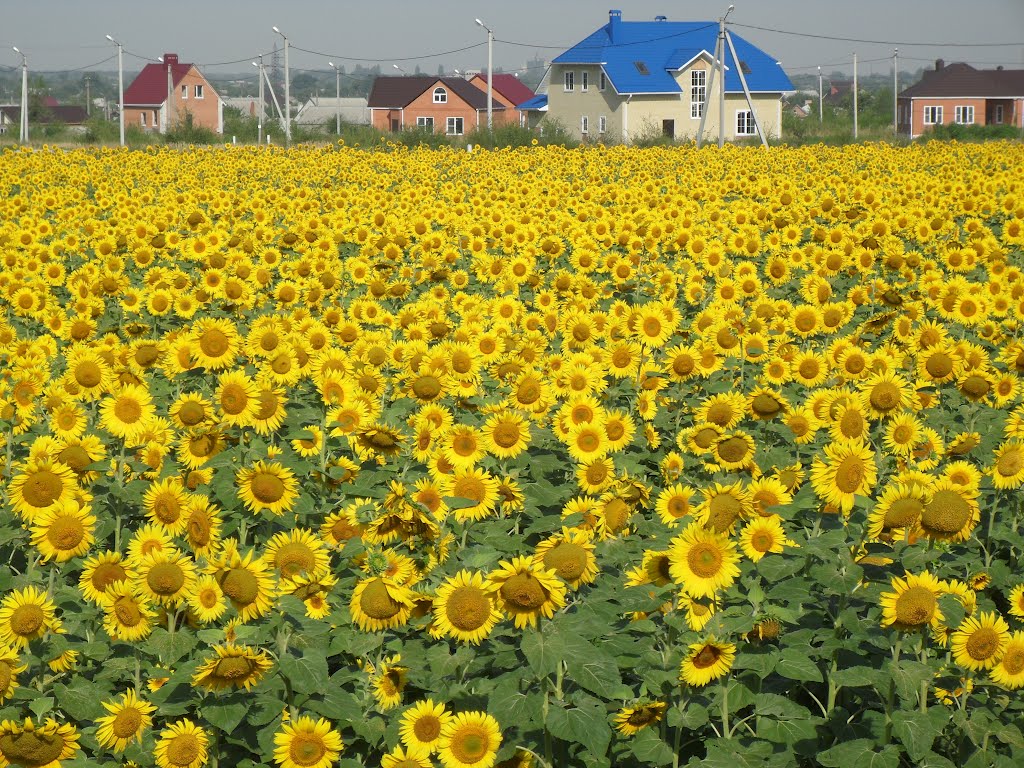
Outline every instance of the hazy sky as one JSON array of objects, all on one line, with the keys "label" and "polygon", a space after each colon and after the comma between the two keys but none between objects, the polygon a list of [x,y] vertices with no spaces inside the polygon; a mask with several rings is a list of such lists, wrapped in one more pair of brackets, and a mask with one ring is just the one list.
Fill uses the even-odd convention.
[{"label": "hazy sky", "polygon": [[[411,73],[418,64],[424,72],[435,73],[440,65],[461,69],[486,67],[486,34],[473,21],[480,16],[495,32],[494,63],[508,71],[523,67],[528,59],[553,57],[606,22],[608,7],[622,8],[624,20],[651,20],[657,13],[685,22],[717,18],[728,6],[650,0],[613,0],[603,3],[579,0],[517,0],[513,2],[468,2],[464,0],[373,1],[327,0],[247,0],[236,2],[207,0],[2,0],[4,21],[0,33],[0,67],[15,67],[22,62],[9,46],[16,45],[28,55],[30,70],[62,70],[93,65],[116,50],[105,38],[108,33],[125,44],[125,71],[138,71],[148,58],[171,51],[215,74],[251,71],[247,61],[283,42],[271,29],[275,24],[290,37],[292,70],[310,69],[327,70],[328,56],[347,67],[376,60],[388,71],[395,62]],[[857,51],[862,73],[889,73],[894,44],[899,46],[900,69],[910,70],[929,65],[937,58],[968,61],[978,66],[1024,68],[1024,0],[733,0],[736,7],[729,18],[732,30],[777,58],[790,75],[834,69],[851,70],[852,52]],[[982,47],[920,45],[916,43],[983,43]],[[479,46],[459,53],[412,59],[474,45]],[[802,34],[783,34],[751,28],[764,27]],[[116,70],[116,59],[95,68]],[[875,41],[828,40],[812,35]]]}]

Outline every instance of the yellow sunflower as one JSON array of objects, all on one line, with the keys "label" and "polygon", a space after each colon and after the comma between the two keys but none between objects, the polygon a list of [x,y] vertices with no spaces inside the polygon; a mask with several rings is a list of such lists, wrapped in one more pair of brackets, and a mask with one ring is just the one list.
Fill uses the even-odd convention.
[{"label": "yellow sunflower", "polygon": [[255,513],[265,511],[278,516],[292,509],[299,494],[297,481],[292,471],[279,462],[270,462],[259,460],[254,466],[241,469],[236,476],[239,496],[249,510]]},{"label": "yellow sunflower", "polygon": [[635,705],[621,708],[613,718],[616,730],[623,735],[630,736],[661,721],[667,708],[667,704],[663,702],[642,702]]},{"label": "yellow sunflower", "polygon": [[951,637],[950,644],[954,660],[959,665],[973,671],[989,670],[996,666],[1003,654],[1010,639],[1009,626],[996,612],[982,612],[978,617],[966,617]]},{"label": "yellow sunflower", "polygon": [[270,611],[277,593],[277,587],[268,564],[263,557],[256,557],[252,549],[243,556],[238,550],[236,540],[229,539],[214,561],[207,565],[206,572],[215,576],[218,584],[237,612],[241,621],[246,622],[264,615]]},{"label": "yellow sunflower", "polygon": [[156,614],[142,590],[127,580],[120,580],[109,584],[100,604],[104,612],[104,628],[111,637],[131,642],[147,637],[152,631]]},{"label": "yellow sunflower", "polygon": [[882,593],[880,597],[880,605],[882,609],[882,626],[891,627],[904,632],[915,631],[930,627],[938,627],[944,619],[938,600],[945,592],[941,582],[927,571],[917,574],[908,574],[904,577],[894,577],[891,583],[894,591]]},{"label": "yellow sunflower", "polygon": [[481,431],[484,445],[487,452],[499,459],[509,459],[518,456],[528,447],[531,439],[529,422],[519,414],[509,409],[503,409],[488,418]]},{"label": "yellow sunflower", "polygon": [[445,768],[492,768],[496,761],[496,756],[502,741],[499,723],[491,716],[486,713],[472,711],[456,714],[444,724],[437,745],[440,758]]},{"label": "yellow sunflower", "polygon": [[996,450],[993,457],[994,462],[989,472],[992,478],[994,487],[1001,489],[1016,489],[1024,485],[1024,443],[1016,440],[1011,440],[1003,443]]},{"label": "yellow sunflower", "polygon": [[20,659],[16,650],[3,644],[0,648],[0,703],[11,697],[18,684],[17,675],[28,669],[27,664],[20,664]]},{"label": "yellow sunflower", "polygon": [[0,641],[18,650],[26,648],[30,641],[43,637],[48,631],[60,632],[62,623],[56,616],[54,604],[45,592],[33,586],[29,586],[22,589],[9,592],[0,603]]},{"label": "yellow sunflower", "polygon": [[226,319],[205,318],[196,323],[192,330],[191,349],[197,365],[213,370],[218,370],[231,367],[242,345],[242,340],[233,322]]},{"label": "yellow sunflower", "polygon": [[187,501],[187,495],[182,480],[178,477],[171,476],[150,484],[143,497],[143,506],[150,521],[155,524],[162,526],[170,536],[177,536],[185,529],[187,522],[184,512]]},{"label": "yellow sunflower", "polygon": [[782,553],[784,546],[793,546],[794,542],[788,539],[779,516],[774,515],[765,517],[757,517],[745,526],[740,535],[740,548],[753,562],[757,562],[769,553]]},{"label": "yellow sunflower", "polygon": [[62,760],[73,759],[80,748],[78,742],[79,734],[76,728],[68,723],[58,724],[56,720],[49,718],[42,724],[37,724],[30,718],[26,718],[23,723],[7,720],[0,723],[0,766],[27,766],[31,768],[59,768]]},{"label": "yellow sunflower", "polygon": [[514,620],[515,626],[519,629],[536,626],[539,617],[551,618],[556,610],[565,606],[566,588],[558,578],[555,571],[536,565],[530,557],[516,556],[510,561],[500,561],[498,569],[488,575],[488,590],[494,594],[500,608]]},{"label": "yellow sunflower", "polygon": [[102,401],[100,408],[100,423],[110,435],[123,441],[128,445],[138,445],[151,419],[156,415],[156,409],[149,391],[144,386],[129,384],[122,386]]},{"label": "yellow sunflower", "polygon": [[752,514],[753,508],[749,492],[742,482],[725,485],[716,482],[702,490],[703,499],[694,512],[694,519],[707,528],[717,533],[732,532],[738,520],[747,518]]},{"label": "yellow sunflower", "polygon": [[432,699],[428,698],[416,703],[403,714],[400,721],[399,735],[402,742],[409,750],[422,750],[428,753],[436,752],[438,740],[445,725],[454,716],[446,710],[444,703],[435,703]]},{"label": "yellow sunflower", "polygon": [[167,552],[154,552],[144,557],[137,565],[137,577],[136,584],[140,587],[147,598],[163,606],[176,607],[183,603],[188,595],[194,593],[196,581],[196,571],[194,562],[186,555],[174,550]]},{"label": "yellow sunflower", "polygon": [[369,670],[371,674],[370,683],[372,693],[380,710],[384,712],[400,705],[402,696],[407,683],[408,667],[398,664],[401,660],[401,655],[394,655],[384,660],[377,668],[370,666]]},{"label": "yellow sunflower", "polygon": [[31,522],[40,514],[49,511],[63,502],[71,499],[77,487],[75,476],[68,467],[50,459],[43,458],[36,460],[31,460],[15,473],[8,487],[10,504],[14,511],[26,521]]},{"label": "yellow sunflower", "polygon": [[874,419],[886,419],[905,410],[917,410],[919,403],[918,397],[912,386],[900,374],[890,373],[877,373],[867,377],[860,385],[860,400],[865,409]]},{"label": "yellow sunflower", "polygon": [[966,540],[980,520],[980,509],[976,493],[971,489],[961,487],[946,479],[940,479],[930,487],[919,522],[920,531],[926,536],[936,540],[957,542]]},{"label": "yellow sunflower", "polygon": [[61,563],[86,553],[94,540],[94,531],[97,521],[89,506],[80,506],[75,500],[67,500],[53,506],[45,512],[37,515],[31,528],[31,539],[33,546],[38,548],[44,561],[52,560]]},{"label": "yellow sunflower", "polygon": [[868,534],[871,539],[877,540],[885,534],[894,535],[902,531],[915,531],[925,508],[927,493],[925,488],[915,483],[894,482],[888,485],[877,500],[873,509],[868,515]]},{"label": "yellow sunflower", "polygon": [[221,419],[225,424],[237,427],[253,426],[260,412],[260,390],[258,384],[241,371],[231,371],[220,375],[217,388],[214,394],[214,402],[220,411]]},{"label": "yellow sunflower", "polygon": [[219,619],[227,609],[227,603],[225,595],[213,575],[205,574],[197,578],[194,592],[186,596],[191,616],[200,623],[207,624]]},{"label": "yellow sunflower", "polygon": [[[477,467],[466,470],[458,470],[441,478],[441,486],[444,497],[451,497],[445,500],[446,504],[454,509],[455,518],[460,521],[482,519],[493,513],[500,499],[499,492],[499,481],[484,469]],[[452,499],[459,500],[456,504]]]},{"label": "yellow sunflower", "polygon": [[681,535],[672,540],[669,552],[670,572],[674,581],[682,586],[686,593],[694,597],[713,597],[716,592],[730,586],[739,575],[738,563],[739,559],[735,544],[726,534],[707,529],[698,522],[688,525]]},{"label": "yellow sunflower", "polygon": [[481,574],[464,570],[446,580],[437,590],[432,610],[437,631],[453,638],[458,641],[478,644],[487,637],[502,615]]},{"label": "yellow sunflower", "polygon": [[811,481],[818,497],[836,506],[846,514],[852,511],[856,495],[868,496],[874,487],[877,474],[874,453],[864,441],[858,439],[849,441],[835,442],[825,447],[824,452],[827,462],[816,456],[811,473]]},{"label": "yellow sunflower", "polygon": [[101,746],[108,748],[115,752],[122,752],[134,741],[141,742],[144,733],[152,724],[152,713],[158,710],[156,706],[138,698],[135,690],[130,690],[120,695],[120,700],[111,702],[103,701],[102,705],[110,714],[96,719],[97,730],[96,737]]},{"label": "yellow sunflower", "polygon": [[201,662],[196,669],[192,679],[192,686],[216,692],[228,689],[243,689],[248,690],[262,679],[273,666],[273,662],[265,651],[242,645],[220,645],[214,647],[214,655]]},{"label": "yellow sunflower", "polygon": [[720,642],[713,636],[709,636],[706,640],[689,645],[688,651],[680,666],[680,679],[687,684],[694,686],[704,686],[716,679],[725,676],[730,670],[734,660],[736,649],[734,644]]},{"label": "yellow sunflower", "polygon": [[413,591],[391,579],[379,577],[372,577],[359,581],[354,588],[350,602],[350,609],[353,620],[362,631],[374,632],[399,626],[407,622],[414,606]]},{"label": "yellow sunflower", "polygon": [[207,749],[209,740],[205,731],[186,717],[175,722],[162,730],[154,750],[154,755],[158,768],[197,768],[206,764],[208,756]]},{"label": "yellow sunflower", "polygon": [[990,672],[990,676],[993,681],[1010,690],[1016,690],[1024,687],[1024,632],[1016,631],[1011,634],[1005,646],[999,662]]}]

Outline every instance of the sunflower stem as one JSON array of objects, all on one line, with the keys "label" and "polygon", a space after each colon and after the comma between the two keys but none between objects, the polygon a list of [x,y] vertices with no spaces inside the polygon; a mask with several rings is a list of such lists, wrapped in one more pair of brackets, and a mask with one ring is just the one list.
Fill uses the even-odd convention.
[{"label": "sunflower stem", "polygon": [[[928,698],[929,684],[927,678],[920,681],[919,700],[919,708],[922,713],[926,713],[928,709]],[[920,662],[925,663],[928,657],[928,651],[925,638],[925,632],[921,632],[919,651],[919,658]]]},{"label": "sunflower stem", "polygon": [[[886,719],[884,733],[884,744],[890,743],[892,739],[893,725],[892,715],[894,710],[895,702],[895,675],[891,675],[889,681],[889,685],[886,700],[885,709]],[[901,654],[902,636],[897,636],[892,652],[892,657],[894,666],[898,665]]]},{"label": "sunflower stem", "polygon": [[722,732],[722,737],[727,739],[731,737],[731,732],[729,724],[729,707],[728,703],[729,683],[730,681],[728,676],[723,679],[722,686],[721,710]]}]

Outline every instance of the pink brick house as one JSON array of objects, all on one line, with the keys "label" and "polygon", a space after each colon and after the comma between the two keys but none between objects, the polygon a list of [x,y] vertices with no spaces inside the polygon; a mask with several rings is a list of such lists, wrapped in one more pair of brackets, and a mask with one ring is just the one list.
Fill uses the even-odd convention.
[{"label": "pink brick house", "polygon": [[[494,114],[494,126],[510,124],[525,125],[524,113],[518,112],[517,107],[535,97],[535,93],[521,82],[515,75],[504,73],[494,73],[492,80],[492,99],[494,105],[500,104],[505,107],[504,112]],[[473,76],[469,82],[483,92],[486,97],[487,87],[487,73],[483,72]]]},{"label": "pink brick house", "polygon": [[[372,125],[382,131],[396,132],[409,129],[417,129],[454,136],[462,135],[487,124],[487,95],[467,81],[457,77],[415,76],[379,76],[375,80],[368,99]],[[505,106],[495,98],[492,109],[496,125],[505,110]]]},{"label": "pink brick house", "polygon": [[979,70],[965,63],[954,63],[947,66],[939,59],[934,70],[926,71],[922,80],[899,93],[897,105],[897,121],[900,133],[916,139],[936,125],[960,124],[969,125],[1010,125],[1018,128],[1024,126],[1024,70],[991,69]]},{"label": "pink brick house", "polygon": [[211,84],[193,64],[179,62],[177,54],[168,53],[163,56],[163,63],[149,63],[124,91],[125,126],[135,125],[145,130],[166,133],[168,129],[183,123],[190,117],[193,125],[207,128],[219,134],[223,132],[223,102]]}]

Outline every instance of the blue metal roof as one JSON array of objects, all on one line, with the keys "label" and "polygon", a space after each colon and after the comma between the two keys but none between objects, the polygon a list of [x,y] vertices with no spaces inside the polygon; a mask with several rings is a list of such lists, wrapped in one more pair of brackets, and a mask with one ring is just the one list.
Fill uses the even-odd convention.
[{"label": "blue metal roof", "polygon": [[523,111],[540,110],[546,109],[548,104],[548,94],[539,94],[530,99],[517,105],[516,109]]},{"label": "blue metal roof", "polygon": [[[679,93],[680,89],[672,74],[703,51],[713,57],[718,30],[718,22],[623,21],[614,15],[610,21],[576,45],[552,60],[556,64],[601,64],[617,93]],[[741,63],[749,89],[753,92],[779,92],[795,90],[793,85],[775,58],[730,31],[730,35]],[[742,92],[737,66],[726,46],[725,60],[726,72],[725,83],[727,92]]]}]

